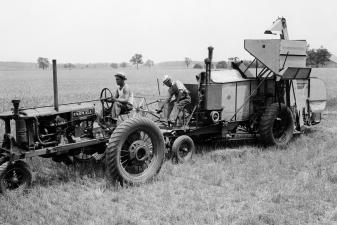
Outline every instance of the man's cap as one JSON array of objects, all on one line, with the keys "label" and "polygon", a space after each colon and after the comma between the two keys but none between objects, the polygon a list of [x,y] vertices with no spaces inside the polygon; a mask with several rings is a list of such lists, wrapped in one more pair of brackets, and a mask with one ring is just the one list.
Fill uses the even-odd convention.
[{"label": "man's cap", "polygon": [[168,75],[164,75],[163,80],[163,84],[166,84],[168,81],[172,81],[172,78]]},{"label": "man's cap", "polygon": [[120,72],[118,72],[113,76],[118,77],[119,77],[123,79],[123,80],[127,80],[127,79],[124,73]]}]

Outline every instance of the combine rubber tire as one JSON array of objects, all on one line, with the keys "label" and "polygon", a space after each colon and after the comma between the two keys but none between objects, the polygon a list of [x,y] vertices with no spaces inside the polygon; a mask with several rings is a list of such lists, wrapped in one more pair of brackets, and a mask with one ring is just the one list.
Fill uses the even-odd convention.
[{"label": "combine rubber tire", "polygon": [[193,141],[190,137],[186,135],[181,135],[183,136],[180,136],[174,141],[172,146],[172,150],[175,154],[179,163],[185,163],[191,160],[193,155],[195,152],[195,146]]},{"label": "combine rubber tire", "polygon": [[288,144],[291,139],[293,135],[294,127],[294,123],[292,113],[289,107],[282,103],[280,108],[278,103],[274,103],[267,107],[261,118],[259,129],[260,133],[260,137],[264,144],[269,145],[284,146]]},{"label": "combine rubber tire", "polygon": [[165,149],[163,136],[158,126],[152,121],[143,117],[138,118],[132,118],[125,121],[116,128],[112,134],[107,147],[106,154],[106,161],[109,175],[111,176],[112,180],[133,185],[142,184],[147,182],[153,178],[159,171],[163,163],[165,154]]},{"label": "combine rubber tire", "polygon": [[21,161],[17,161],[13,163],[10,163],[7,161],[0,165],[0,193],[4,193],[7,191],[11,191],[13,190],[18,191],[22,191],[26,189],[30,186],[32,179],[32,175],[28,165],[25,162]]}]

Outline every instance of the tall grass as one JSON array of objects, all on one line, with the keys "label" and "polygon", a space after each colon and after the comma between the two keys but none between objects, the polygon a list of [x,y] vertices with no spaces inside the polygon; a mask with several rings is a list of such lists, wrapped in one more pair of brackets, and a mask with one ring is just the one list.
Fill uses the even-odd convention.
[{"label": "tall grass", "polygon": [[[295,224],[337,224],[337,154],[336,150],[337,116],[333,114],[324,115],[322,123],[309,129],[302,135],[295,137],[286,148],[263,148],[254,143],[213,143],[198,146],[198,153],[190,164],[177,165],[167,161],[154,181],[138,187],[129,187],[110,184],[106,178],[103,164],[92,164],[83,168],[69,166],[38,158],[28,161],[34,171],[34,183],[27,193],[21,194],[11,193],[0,197],[0,224],[154,224]],[[78,90],[71,90],[71,83],[67,86],[68,82],[60,83],[60,90],[64,90],[69,96],[60,91],[61,96],[81,99],[90,95],[94,98],[109,78],[113,82],[109,71],[94,78],[87,75],[77,79],[61,75],[65,80],[70,79]],[[333,75],[335,70],[317,70],[320,76],[327,83],[330,111],[336,108],[333,100],[337,95],[334,88],[337,80]],[[152,82],[151,91],[156,90],[156,82]],[[97,87],[91,89],[90,83]],[[105,82],[97,81],[104,78]],[[84,85],[80,80],[85,79]],[[131,77],[128,82],[133,83]],[[32,95],[39,95],[31,91]],[[23,95],[24,102],[27,95]],[[136,81],[133,86],[137,87]]]}]

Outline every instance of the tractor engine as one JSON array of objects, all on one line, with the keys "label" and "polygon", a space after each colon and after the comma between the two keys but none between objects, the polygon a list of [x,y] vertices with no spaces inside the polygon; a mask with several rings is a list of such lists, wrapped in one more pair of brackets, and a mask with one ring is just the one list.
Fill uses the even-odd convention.
[{"label": "tractor engine", "polygon": [[75,143],[81,140],[81,138],[93,138],[93,125],[96,118],[94,106],[85,107],[81,106],[78,107],[70,105],[64,105],[60,111],[58,112],[53,109],[48,107],[44,108],[27,109],[20,111],[20,115],[25,115],[16,121],[16,144],[21,147],[27,149],[36,149],[48,146],[64,145],[70,143]]}]

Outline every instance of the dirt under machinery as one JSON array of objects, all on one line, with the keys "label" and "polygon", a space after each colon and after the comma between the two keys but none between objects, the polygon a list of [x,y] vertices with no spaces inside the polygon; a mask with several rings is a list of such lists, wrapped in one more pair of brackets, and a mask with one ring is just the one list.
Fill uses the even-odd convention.
[{"label": "dirt under machinery", "polygon": [[[106,164],[108,179],[133,184],[138,184],[146,182],[153,178],[159,171],[166,155],[174,155],[180,163],[189,160],[194,152],[194,140],[217,139],[235,140],[240,139],[258,139],[266,145],[284,146],[288,144],[294,133],[301,132],[303,127],[318,124],[326,104],[326,92],[324,83],[317,78],[310,76],[312,68],[306,68],[306,40],[289,40],[285,19],[280,17],[266,33],[280,32],[280,39],[254,40],[245,40],[244,47],[255,58],[248,67],[241,62],[233,62],[230,70],[211,70],[213,47],[208,48],[208,56],[205,60],[206,70],[198,75],[198,84],[185,84],[191,93],[192,103],[186,107],[179,118],[179,126],[166,124],[154,111],[149,110],[148,105],[137,106],[133,110],[144,116],[127,119],[117,126],[112,125],[110,114],[111,103],[107,100],[111,97],[111,91],[106,88],[102,90],[100,100],[102,104],[103,124],[97,123],[97,115],[93,101],[58,105],[56,61],[53,61],[54,93],[54,106],[24,109],[19,107],[20,100],[13,100],[13,110],[0,113],[0,118],[5,122],[5,132],[0,150],[0,192],[17,189],[24,189],[31,183],[32,177],[28,164],[23,160],[37,156],[49,158],[67,163],[70,157],[88,156],[92,157],[103,156]],[[12,126],[15,126],[15,135],[12,135]],[[263,66],[258,68],[258,64]]]}]

